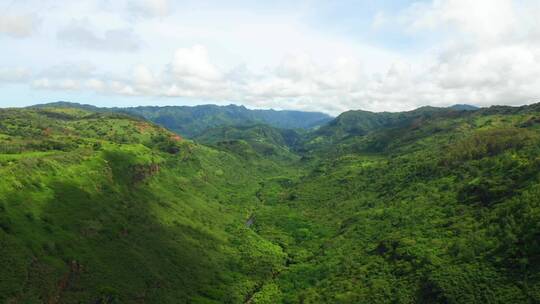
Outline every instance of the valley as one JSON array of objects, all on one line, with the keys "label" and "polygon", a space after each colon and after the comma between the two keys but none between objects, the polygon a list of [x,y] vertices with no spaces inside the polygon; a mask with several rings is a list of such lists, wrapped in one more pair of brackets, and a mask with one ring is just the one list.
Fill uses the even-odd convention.
[{"label": "valley", "polygon": [[[61,103],[18,109],[0,109],[0,302],[5,303],[532,303],[540,302],[540,106],[472,108],[462,106],[447,108],[423,107],[410,112],[388,113],[350,111],[333,118],[311,113],[312,120],[301,126],[288,123],[299,118],[266,113],[230,114],[231,108],[217,107],[201,121],[221,122],[206,125],[199,120],[185,122],[177,112],[163,116]],[[179,131],[192,128],[188,135]]]}]

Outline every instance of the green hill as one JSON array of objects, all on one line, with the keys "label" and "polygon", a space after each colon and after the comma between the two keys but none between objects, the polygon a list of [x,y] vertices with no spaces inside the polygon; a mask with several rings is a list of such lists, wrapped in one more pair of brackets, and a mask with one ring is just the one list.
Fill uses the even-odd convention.
[{"label": "green hill", "polygon": [[241,141],[247,144],[262,157],[270,159],[275,159],[283,161],[288,160],[297,160],[299,156],[295,153],[295,149],[301,144],[303,136],[296,131],[287,129],[280,129],[271,127],[267,125],[257,124],[259,125],[239,126],[227,126],[219,127],[207,130],[194,139],[202,143],[223,147],[229,143],[237,141]]},{"label": "green hill", "polygon": [[79,108],[87,110],[103,112],[119,112],[141,117],[147,119],[179,134],[188,138],[192,138],[200,135],[206,130],[222,126],[243,126],[263,123],[277,128],[288,129],[310,129],[315,128],[329,122],[332,118],[327,114],[316,112],[261,110],[254,110],[248,109],[243,106],[230,105],[226,106],[209,105],[189,106],[145,106],[122,108],[99,108],[89,105],[84,105],[67,102],[58,102],[40,105],[36,107],[56,107]]},{"label": "green hill", "polygon": [[319,129],[299,132],[259,124],[206,127],[192,142],[141,118],[89,108],[67,106],[0,110],[0,303],[502,303],[540,303],[540,104],[521,107],[493,107],[474,110],[426,107],[403,113],[346,112]]},{"label": "green hill", "polygon": [[141,301],[151,303],[239,303],[264,280],[283,267],[285,256],[280,247],[262,239],[244,224],[252,209],[259,204],[256,195],[261,177],[257,172],[264,171],[269,175],[278,170],[261,162],[253,166],[236,156],[180,139],[177,135],[144,121],[117,114],[99,114],[77,109],[0,110],[0,245],[0,303],[133,303]]},{"label": "green hill", "polygon": [[[256,212],[258,233],[266,238],[281,243],[290,258],[288,269],[275,281],[286,303],[534,303],[540,301],[540,182],[540,114],[529,107],[519,108],[495,108],[473,113],[426,119],[418,126],[414,120],[407,125],[375,131],[369,135],[350,138],[335,145],[340,146],[356,145],[356,149],[335,149],[333,154],[319,154],[319,161],[302,181],[288,187],[282,196]],[[370,144],[384,142],[378,150],[366,149]]]}]

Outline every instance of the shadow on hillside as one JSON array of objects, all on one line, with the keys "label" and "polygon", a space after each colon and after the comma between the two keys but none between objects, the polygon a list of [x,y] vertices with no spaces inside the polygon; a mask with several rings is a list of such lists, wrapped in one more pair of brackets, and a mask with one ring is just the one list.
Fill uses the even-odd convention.
[{"label": "shadow on hillside", "polygon": [[[223,299],[227,294],[219,275],[219,270],[225,267],[219,263],[221,241],[209,233],[179,222],[170,226],[163,225],[153,214],[151,208],[158,200],[147,188],[135,186],[127,191],[119,190],[110,185],[104,185],[100,194],[91,193],[70,182],[55,182],[49,186],[54,192],[54,199],[48,201],[41,217],[32,224],[42,226],[44,237],[35,237],[33,247],[42,246],[43,250],[33,251],[36,256],[33,262],[29,263],[27,271],[37,275],[26,280],[24,289],[18,299],[39,299],[43,302],[54,303],[144,303],[179,303],[197,295],[204,295],[210,299]],[[46,289],[41,283],[51,281]]]}]

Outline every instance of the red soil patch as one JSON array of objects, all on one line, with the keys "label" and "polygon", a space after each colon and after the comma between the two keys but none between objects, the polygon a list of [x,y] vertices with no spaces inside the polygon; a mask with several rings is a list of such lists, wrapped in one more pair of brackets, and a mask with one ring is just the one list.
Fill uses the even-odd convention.
[{"label": "red soil patch", "polygon": [[171,135],[170,139],[171,138],[173,140],[178,142],[183,140],[183,138],[181,136],[177,135]]},{"label": "red soil patch", "polygon": [[52,133],[52,129],[48,127],[46,128],[42,131],[42,134],[47,137],[49,137]]},{"label": "red soil patch", "polygon": [[136,126],[139,132],[141,132],[141,133],[145,131],[151,127],[149,125],[145,123],[140,122],[136,124]]}]

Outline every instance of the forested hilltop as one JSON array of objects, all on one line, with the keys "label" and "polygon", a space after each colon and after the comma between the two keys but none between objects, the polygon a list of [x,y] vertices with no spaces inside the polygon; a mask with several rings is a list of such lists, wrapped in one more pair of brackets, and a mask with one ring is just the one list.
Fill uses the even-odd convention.
[{"label": "forested hilltop", "polygon": [[0,109],[0,303],[540,303],[540,104],[521,107],[495,107],[476,109],[462,105],[449,108],[425,107],[401,113],[346,112],[319,127],[300,130],[251,120],[247,123],[207,125],[186,137],[179,128],[168,130],[141,117],[64,104],[22,109]]}]

